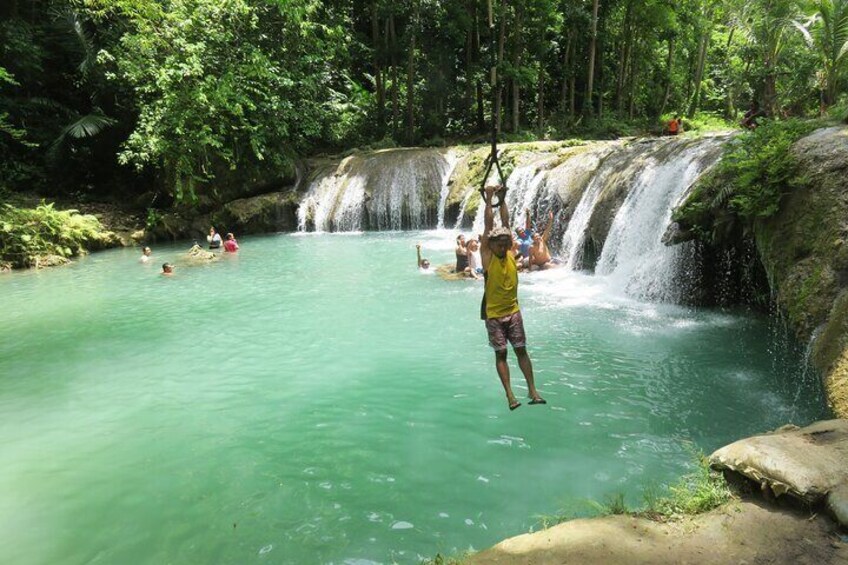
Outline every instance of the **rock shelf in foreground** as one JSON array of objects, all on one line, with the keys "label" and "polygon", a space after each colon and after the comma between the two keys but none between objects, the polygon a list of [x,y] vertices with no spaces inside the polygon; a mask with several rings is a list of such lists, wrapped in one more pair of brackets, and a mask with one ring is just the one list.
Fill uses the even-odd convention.
[{"label": "rock shelf in foreground", "polygon": [[[666,522],[626,515],[568,521],[543,531],[511,538],[468,558],[462,563],[494,565],[531,565],[601,563],[605,564],[666,563],[718,564],[733,563],[848,564],[848,537],[845,530],[827,516],[797,507],[780,507],[772,499],[764,500],[757,498],[731,502],[707,513]],[[815,423],[804,428],[786,426],[773,432],[741,440],[717,450],[709,459],[713,467],[737,472],[768,487],[767,492],[777,495],[787,494],[811,504],[827,503],[832,514],[845,526],[848,495],[848,420],[830,420]]]}]

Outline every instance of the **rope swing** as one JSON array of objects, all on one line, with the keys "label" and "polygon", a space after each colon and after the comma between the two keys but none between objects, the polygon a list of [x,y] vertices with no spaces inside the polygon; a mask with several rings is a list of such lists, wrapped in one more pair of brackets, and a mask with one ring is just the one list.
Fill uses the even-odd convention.
[{"label": "rope swing", "polygon": [[497,67],[496,44],[496,37],[493,13],[492,0],[488,0],[488,20],[490,35],[490,74],[492,101],[491,110],[491,151],[486,160],[486,167],[479,190],[481,196],[485,198],[485,189],[489,175],[494,164],[500,180],[501,190],[496,193],[493,198],[492,207],[499,207],[504,201],[506,189],[506,180],[503,174],[498,158],[497,139],[498,135],[497,121],[499,106]]}]

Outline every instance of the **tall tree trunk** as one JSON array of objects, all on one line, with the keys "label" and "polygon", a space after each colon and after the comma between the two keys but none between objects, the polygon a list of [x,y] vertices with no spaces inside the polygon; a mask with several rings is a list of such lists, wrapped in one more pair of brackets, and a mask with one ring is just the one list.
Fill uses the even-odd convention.
[{"label": "tall tree trunk", "polygon": [[688,118],[692,118],[699,108],[700,104],[700,98],[704,68],[705,68],[706,57],[712,30],[712,9],[706,15],[707,25],[699,40],[699,45],[697,55],[697,62],[695,70],[694,91],[687,114]]},{"label": "tall tree trunk", "polygon": [[[516,74],[520,68],[523,49],[522,30],[524,11],[524,2],[518,3],[515,25],[513,32],[515,40],[514,47],[514,57],[513,62]],[[520,126],[520,83],[517,76],[514,76],[512,80],[512,125],[511,132],[518,133]]]},{"label": "tall tree trunk", "polygon": [[[478,78],[476,82],[477,120],[477,131],[482,134],[485,130],[484,95],[483,84],[482,80]],[[479,5],[476,0],[472,0],[473,4],[473,24],[474,34],[473,32],[474,46],[475,62],[480,62],[480,19],[478,7]]]},{"label": "tall tree trunk", "polygon": [[589,58],[587,76],[587,94],[583,109],[584,114],[590,116],[593,114],[593,95],[594,77],[597,36],[597,26],[598,20],[599,0],[593,0],[593,8],[590,32]]},{"label": "tall tree trunk", "polygon": [[[638,57],[631,54],[630,72],[630,76],[628,92],[629,98],[629,108],[628,113],[629,119],[633,120],[635,113],[636,91],[636,85],[640,69],[639,64]],[[635,50],[638,54],[639,43],[637,40]]]},{"label": "tall tree trunk", "polygon": [[380,135],[383,136],[385,125],[385,90],[382,73],[380,42],[380,28],[376,1],[372,1],[371,6],[371,20],[372,41],[374,53],[375,84],[377,99],[377,129]]},{"label": "tall tree trunk", "polygon": [[[506,19],[507,15],[506,6],[506,0],[502,0],[500,10],[500,25],[498,43],[498,54],[497,63],[499,67],[504,57],[506,33]],[[497,132],[502,131],[502,115],[503,87],[499,81],[496,103],[495,113],[497,117]]]},{"label": "tall tree trunk", "polygon": [[660,116],[664,114],[670,97],[673,74],[672,72],[673,68],[674,44],[674,37],[673,35],[668,38],[668,52],[666,73],[665,88],[663,99],[659,113]]},{"label": "tall tree trunk", "polygon": [[539,136],[543,136],[545,123],[544,116],[545,107],[544,104],[544,71],[541,67],[539,70],[538,79],[537,106],[537,117],[538,123],[537,128]]},{"label": "tall tree trunk", "polygon": [[474,0],[471,0],[466,6],[466,12],[468,19],[468,26],[466,30],[465,53],[465,71],[466,75],[465,86],[465,91],[462,110],[465,116],[469,116],[474,100],[474,86],[472,78],[475,58],[473,33],[474,35]]},{"label": "tall tree trunk", "polygon": [[777,112],[777,93],[776,84],[777,80],[776,73],[776,69],[773,61],[769,59],[765,61],[764,70],[764,81],[763,94],[764,108],[767,116],[774,117]]},{"label": "tall tree trunk", "polygon": [[417,30],[419,19],[419,4],[418,0],[413,0],[413,12],[412,19],[410,23],[410,32],[411,36],[407,72],[407,112],[406,135],[407,141],[411,143],[414,138],[414,87],[415,65]]},{"label": "tall tree trunk", "polygon": [[575,116],[576,104],[576,74],[572,73],[570,77],[569,84],[569,117],[573,120]]},{"label": "tall tree trunk", "polygon": [[626,7],[625,15],[623,24],[624,30],[624,38],[622,46],[619,64],[619,70],[616,83],[616,91],[615,96],[616,110],[620,115],[623,109],[624,89],[629,69],[632,78],[632,70],[631,57],[633,30],[632,22],[633,0],[629,0]]},{"label": "tall tree trunk", "polygon": [[394,18],[394,14],[390,14],[388,22],[389,26],[389,34],[391,45],[392,79],[392,126],[393,138],[397,140],[399,124],[399,92],[397,54],[397,39]]},{"label": "tall tree trunk", "polygon": [[562,66],[562,81],[560,103],[560,112],[565,113],[567,108],[569,79],[571,74],[571,69],[569,68],[572,44],[574,34],[569,30],[566,42],[566,47],[564,51]]}]

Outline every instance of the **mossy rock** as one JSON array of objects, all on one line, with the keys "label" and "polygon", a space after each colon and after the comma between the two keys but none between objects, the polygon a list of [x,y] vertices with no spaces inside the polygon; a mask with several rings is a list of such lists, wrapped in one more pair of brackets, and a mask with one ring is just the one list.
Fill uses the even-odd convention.
[{"label": "mossy rock", "polygon": [[798,186],[782,201],[780,210],[773,218],[761,223],[754,232],[763,263],[768,273],[780,307],[787,312],[789,320],[799,337],[805,341],[810,338],[815,328],[825,323],[841,290],[848,285],[848,249],[845,244],[848,233],[848,181],[848,127],[820,129],[797,142],[791,150],[800,167]]},{"label": "mossy rock", "polygon": [[297,229],[297,209],[301,195],[292,187],[287,191],[271,193],[248,198],[235,200],[224,205],[221,210],[212,214],[211,218],[213,223],[221,233],[231,232],[243,234],[279,231],[292,231]]},{"label": "mossy rock", "polygon": [[475,280],[462,272],[455,272],[455,264],[444,264],[436,267],[435,271],[443,280],[452,282],[457,281]]},{"label": "mossy rock", "polygon": [[822,369],[829,402],[835,414],[844,418],[848,417],[848,290],[842,290],[834,302],[825,324],[814,344],[812,355],[814,365]]}]

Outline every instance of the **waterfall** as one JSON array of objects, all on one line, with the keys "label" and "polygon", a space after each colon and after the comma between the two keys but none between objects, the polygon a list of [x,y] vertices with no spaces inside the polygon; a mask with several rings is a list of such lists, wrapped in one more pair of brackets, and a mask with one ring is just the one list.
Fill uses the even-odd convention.
[{"label": "waterfall", "polygon": [[629,294],[640,298],[665,301],[679,298],[673,286],[680,259],[685,252],[682,246],[667,247],[661,239],[670,221],[673,208],[678,204],[702,172],[717,161],[720,144],[717,139],[704,139],[691,144],[678,144],[661,161],[651,155],[633,181],[626,198],[615,216],[596,268],[596,274],[608,276],[614,284]]},{"label": "waterfall", "polygon": [[437,207],[438,216],[437,229],[445,229],[445,221],[444,217],[446,204],[450,191],[450,178],[459,160],[458,156],[452,151],[448,151],[445,157],[448,164],[444,171],[441,181],[441,187],[438,208]]},{"label": "waterfall", "polygon": [[[464,218],[465,210],[474,194],[476,189],[471,189],[466,192],[461,203],[458,217],[456,222],[453,229],[457,231],[461,229]],[[475,230],[474,233],[481,233]]]},{"label": "waterfall", "polygon": [[[545,195],[545,179],[548,172],[544,167],[551,161],[547,159],[519,166],[514,169],[507,179],[506,184],[507,188],[506,203],[511,213],[510,221],[513,226],[517,226],[518,219],[523,217],[525,208],[531,208],[536,201]],[[484,205],[478,208],[472,227],[473,234],[482,234],[484,230]],[[470,191],[466,196],[467,200],[474,191]],[[457,226],[461,224],[462,217],[461,215]],[[466,203],[464,200],[462,208],[464,209]],[[500,220],[495,220],[497,225]]]},{"label": "waterfall", "polygon": [[507,180],[506,202],[511,212],[513,225],[517,227],[517,219],[523,217],[524,210],[532,208],[536,202],[545,195],[545,182],[549,171],[547,167],[551,164],[552,159],[545,159],[515,168]]},{"label": "waterfall", "polygon": [[[662,242],[672,211],[700,175],[718,159],[723,137],[697,139],[649,138],[632,141],[597,142],[576,146],[540,145],[527,149],[516,149],[508,156],[514,167],[507,180],[506,200],[514,226],[523,221],[526,208],[537,223],[552,211],[555,218],[550,246],[571,271],[594,265],[596,274],[607,278],[612,286],[639,298],[664,301],[679,299],[682,291],[678,282],[691,252],[687,244],[668,247]],[[299,230],[325,231],[393,230],[453,227],[460,230],[479,187],[468,184],[453,185],[452,175],[460,159],[455,152],[435,149],[395,149],[355,155],[315,170],[298,209]],[[474,235],[482,233],[484,226],[483,206],[477,206],[472,229]],[[447,202],[461,200],[456,221],[445,217]],[[458,173],[457,182],[467,183],[480,159]]]},{"label": "waterfall", "polygon": [[316,171],[298,208],[299,231],[340,231],[420,229],[435,226],[442,213],[436,209],[445,193],[451,171],[457,160],[453,153],[432,149],[398,149],[350,156],[337,165],[320,168]]}]

